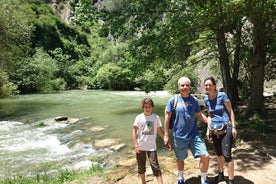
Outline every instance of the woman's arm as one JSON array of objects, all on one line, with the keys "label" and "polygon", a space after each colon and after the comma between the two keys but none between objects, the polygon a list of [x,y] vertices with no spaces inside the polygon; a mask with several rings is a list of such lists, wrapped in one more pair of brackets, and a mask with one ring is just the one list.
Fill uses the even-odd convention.
[{"label": "woman's arm", "polygon": [[232,133],[234,138],[238,137],[237,136],[237,134],[235,122],[235,116],[233,111],[232,106],[230,101],[228,101],[224,103],[225,106],[230,117],[230,119],[232,126]]}]

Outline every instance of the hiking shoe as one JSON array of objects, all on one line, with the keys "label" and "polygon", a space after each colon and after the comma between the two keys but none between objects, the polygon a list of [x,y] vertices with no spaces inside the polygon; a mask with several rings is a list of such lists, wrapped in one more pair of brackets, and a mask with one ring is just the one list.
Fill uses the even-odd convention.
[{"label": "hiking shoe", "polygon": [[230,180],[229,179],[228,184],[234,184],[234,180]]},{"label": "hiking shoe", "polygon": [[184,184],[184,179],[179,179],[178,182],[178,184]]},{"label": "hiking shoe", "polygon": [[215,178],[214,180],[216,184],[217,183],[218,183],[222,181],[225,181],[224,176],[224,174],[223,173],[219,173]]}]

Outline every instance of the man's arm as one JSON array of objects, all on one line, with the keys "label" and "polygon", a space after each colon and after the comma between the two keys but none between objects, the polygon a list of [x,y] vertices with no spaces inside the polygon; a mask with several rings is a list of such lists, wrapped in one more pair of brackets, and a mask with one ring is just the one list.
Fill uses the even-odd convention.
[{"label": "man's arm", "polygon": [[169,140],[169,125],[172,113],[173,112],[167,112],[166,110],[164,121],[164,144],[167,145],[168,145],[170,141]]},{"label": "man's arm", "polygon": [[196,112],[195,114],[196,118],[208,125],[208,118],[200,111],[201,112]]}]

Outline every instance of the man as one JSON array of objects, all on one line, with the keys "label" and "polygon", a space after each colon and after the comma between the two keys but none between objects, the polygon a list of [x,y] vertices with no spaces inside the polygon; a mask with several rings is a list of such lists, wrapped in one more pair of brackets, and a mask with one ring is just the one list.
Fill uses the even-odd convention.
[{"label": "man", "polygon": [[195,117],[201,121],[207,124],[207,117],[201,113],[198,102],[198,99],[190,95],[191,82],[189,78],[185,77],[181,77],[178,81],[178,88],[180,92],[177,98],[177,102],[175,110],[173,106],[174,102],[174,96],[168,102],[166,109],[164,127],[164,141],[165,145],[169,144],[169,124],[172,117],[172,112],[175,111],[174,125],[172,129],[172,133],[174,140],[174,149],[175,155],[177,159],[178,179],[178,184],[184,184],[184,161],[188,155],[187,151],[190,149],[195,159],[196,158],[200,158],[199,168],[201,172],[201,184],[208,184],[207,179],[207,173],[209,165],[209,157],[206,146],[196,125]]}]

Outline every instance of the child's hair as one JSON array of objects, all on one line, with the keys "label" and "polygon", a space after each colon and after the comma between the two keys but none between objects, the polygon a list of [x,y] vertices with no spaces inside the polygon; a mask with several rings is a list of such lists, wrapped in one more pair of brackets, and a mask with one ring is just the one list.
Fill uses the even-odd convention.
[{"label": "child's hair", "polygon": [[153,107],[154,107],[154,103],[152,99],[147,97],[148,98],[144,98],[141,103],[142,107],[143,108],[145,104],[149,104]]}]

